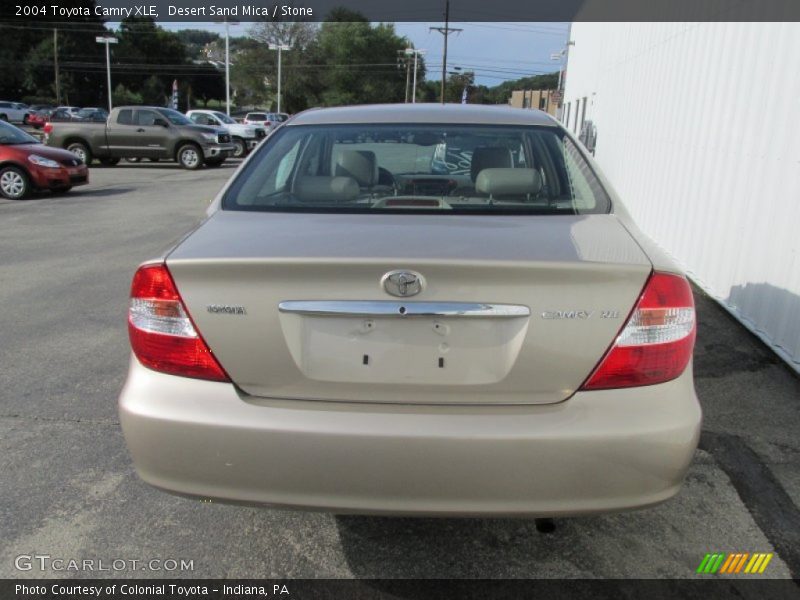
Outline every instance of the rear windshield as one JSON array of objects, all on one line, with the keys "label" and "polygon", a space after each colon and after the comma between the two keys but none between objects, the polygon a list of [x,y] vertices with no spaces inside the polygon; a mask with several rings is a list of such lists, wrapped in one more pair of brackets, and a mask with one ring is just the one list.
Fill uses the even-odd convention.
[{"label": "rear windshield", "polygon": [[235,180],[223,199],[222,208],[230,210],[295,212],[354,212],[393,211],[399,212],[571,214],[604,213],[610,210],[610,200],[583,155],[562,129],[554,127],[366,124],[362,125],[290,126],[279,128]]},{"label": "rear windshield", "polygon": [[267,118],[266,114],[264,113],[249,113],[246,118],[252,120],[266,120]]}]

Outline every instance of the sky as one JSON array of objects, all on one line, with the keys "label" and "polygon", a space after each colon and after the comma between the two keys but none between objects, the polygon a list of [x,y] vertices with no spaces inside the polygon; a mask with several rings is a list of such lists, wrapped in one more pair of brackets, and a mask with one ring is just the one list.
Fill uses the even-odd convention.
[{"label": "sky", "polygon": [[[565,23],[500,22],[496,23],[453,23],[449,27],[464,29],[458,33],[451,33],[448,39],[448,71],[460,66],[463,71],[470,70],[476,72],[476,83],[491,86],[521,77],[558,71],[559,62],[550,58],[552,54],[561,51],[565,45],[569,25]],[[425,55],[429,79],[440,80],[443,48],[443,35],[429,28],[443,26],[442,22],[430,23],[405,23],[395,23],[396,31],[411,40],[415,47],[427,51]],[[172,30],[191,28],[208,30],[223,33],[224,29],[221,24],[167,22],[160,25]],[[251,24],[242,23],[231,28],[231,36],[245,36]]]}]

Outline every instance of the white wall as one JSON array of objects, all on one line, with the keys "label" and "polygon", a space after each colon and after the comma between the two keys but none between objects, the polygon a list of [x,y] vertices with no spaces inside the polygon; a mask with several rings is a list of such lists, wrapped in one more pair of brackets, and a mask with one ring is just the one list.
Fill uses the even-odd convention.
[{"label": "white wall", "polygon": [[597,125],[596,158],[642,229],[679,261],[699,285],[719,300],[796,369],[800,370],[800,117],[800,23],[573,23],[564,102],[570,102],[573,124],[577,98],[588,98],[586,117]]}]

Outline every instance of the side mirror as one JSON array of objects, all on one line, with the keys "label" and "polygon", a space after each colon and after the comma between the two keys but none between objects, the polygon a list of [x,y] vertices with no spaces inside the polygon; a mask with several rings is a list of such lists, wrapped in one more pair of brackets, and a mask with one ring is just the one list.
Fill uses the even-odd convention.
[{"label": "side mirror", "polygon": [[154,125],[159,126],[166,128],[170,127],[169,126],[168,122],[164,119],[160,118],[156,118],[155,120],[154,118]]}]

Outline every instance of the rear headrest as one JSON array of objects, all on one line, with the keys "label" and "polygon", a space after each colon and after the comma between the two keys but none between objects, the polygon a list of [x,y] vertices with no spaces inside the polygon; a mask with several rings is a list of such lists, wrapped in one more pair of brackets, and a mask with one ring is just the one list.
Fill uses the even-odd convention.
[{"label": "rear headrest", "polygon": [[295,197],[302,201],[332,202],[353,200],[357,198],[360,192],[359,184],[351,177],[306,176],[296,179],[294,193]]},{"label": "rear headrest", "polygon": [[478,175],[475,186],[477,191],[490,195],[535,195],[542,189],[541,175],[537,170],[529,168],[488,168],[481,171]]},{"label": "rear headrest", "polygon": [[352,177],[361,187],[370,187],[375,185],[378,181],[378,167],[375,153],[371,151],[342,150],[336,160],[335,175],[340,176]]},{"label": "rear headrest", "polygon": [[472,181],[476,181],[478,174],[483,170],[489,168],[505,168],[513,166],[511,152],[508,148],[502,147],[481,146],[474,149],[472,156],[470,173]]}]

